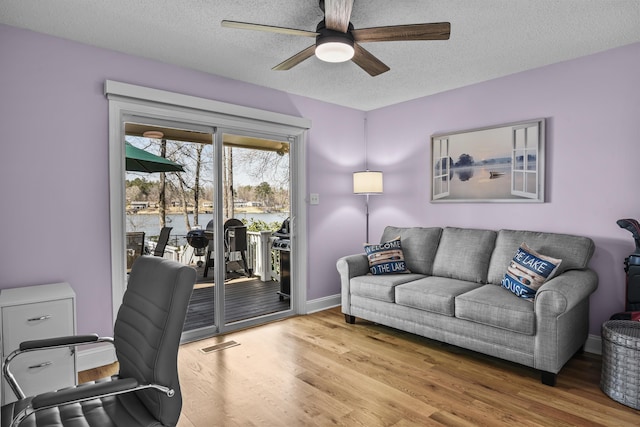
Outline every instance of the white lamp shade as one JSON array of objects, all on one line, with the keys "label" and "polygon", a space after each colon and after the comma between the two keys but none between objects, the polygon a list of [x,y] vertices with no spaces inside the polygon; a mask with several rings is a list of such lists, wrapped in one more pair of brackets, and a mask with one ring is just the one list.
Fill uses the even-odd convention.
[{"label": "white lamp shade", "polygon": [[379,194],[383,193],[383,173],[380,171],[365,171],[353,172],[353,192],[356,194]]}]

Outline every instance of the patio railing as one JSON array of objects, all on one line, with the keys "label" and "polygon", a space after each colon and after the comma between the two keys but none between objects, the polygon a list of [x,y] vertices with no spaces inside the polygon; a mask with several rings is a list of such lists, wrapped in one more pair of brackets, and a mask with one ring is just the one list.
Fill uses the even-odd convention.
[{"label": "patio railing", "polygon": [[[276,251],[272,250],[272,243],[275,238],[270,231],[262,231],[260,232],[247,232],[247,250],[246,255],[248,268],[252,270],[254,276],[259,276],[262,281],[280,280],[279,261],[280,251]],[[206,262],[206,250],[203,256],[196,255],[194,248],[187,244],[179,246],[168,244],[165,248],[163,257],[169,259],[188,265],[194,264],[198,261]],[[241,260],[241,256],[239,252],[232,252],[230,255],[230,261],[237,261]],[[185,236],[172,236],[170,242],[185,241]],[[156,242],[150,240],[147,243],[151,254],[155,248]]]}]

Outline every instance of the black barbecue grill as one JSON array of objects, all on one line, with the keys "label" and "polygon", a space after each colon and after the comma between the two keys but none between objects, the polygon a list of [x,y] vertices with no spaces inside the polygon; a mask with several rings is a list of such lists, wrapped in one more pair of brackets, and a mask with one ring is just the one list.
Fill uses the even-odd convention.
[{"label": "black barbecue grill", "polygon": [[276,238],[272,244],[273,248],[277,250],[284,251],[290,251],[290,220],[288,217],[282,224],[280,229],[272,234]]},{"label": "black barbecue grill", "polygon": [[280,229],[272,234],[276,238],[272,244],[272,248],[280,252],[280,290],[278,294],[281,301],[285,298],[289,298],[291,293],[290,286],[290,257],[291,245],[290,224],[290,220],[288,217],[282,224]]},{"label": "black barbecue grill", "polygon": [[[209,241],[205,234],[205,230],[199,229],[194,229],[187,232],[187,237],[186,235],[187,242],[194,250],[194,256],[201,257],[205,255],[206,251]],[[197,263],[199,268],[204,262],[200,259]]]}]

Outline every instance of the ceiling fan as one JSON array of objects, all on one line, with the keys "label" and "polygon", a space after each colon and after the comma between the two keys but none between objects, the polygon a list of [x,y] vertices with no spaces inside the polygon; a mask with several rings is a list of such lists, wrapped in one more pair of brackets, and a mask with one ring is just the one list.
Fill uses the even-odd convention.
[{"label": "ceiling fan", "polygon": [[326,16],[317,26],[316,31],[309,31],[273,26],[225,20],[220,23],[224,27],[245,29],[316,38],[316,42],[312,45],[275,66],[272,70],[288,70],[292,68],[315,54],[320,59],[327,62],[342,62],[351,60],[372,76],[376,76],[390,70],[390,68],[361,46],[359,43],[389,41],[431,40],[448,40],[450,35],[450,22],[415,24],[354,29],[350,19],[354,0],[319,0],[319,6]]}]

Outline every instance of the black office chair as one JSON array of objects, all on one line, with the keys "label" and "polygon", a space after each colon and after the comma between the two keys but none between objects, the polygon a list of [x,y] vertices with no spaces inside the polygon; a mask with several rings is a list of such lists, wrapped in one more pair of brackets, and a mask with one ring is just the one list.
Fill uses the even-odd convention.
[{"label": "black office chair", "polygon": [[[96,335],[55,338],[21,343],[20,348],[7,358],[3,372],[19,400],[1,407],[1,427],[76,426],[126,427],[143,426],[175,426],[180,416],[182,401],[177,368],[177,354],[187,308],[196,277],[195,269],[170,260],[154,257],[140,257],[134,262],[129,278],[128,286],[116,319],[113,338],[100,338]],[[120,368],[119,374],[113,377],[31,397],[25,397],[10,372],[9,363],[20,354],[40,349],[66,347],[100,342],[113,342]]]},{"label": "black office chair", "polygon": [[165,249],[167,245],[169,239],[170,233],[173,227],[168,227],[164,226],[166,227],[162,227],[158,240],[154,249],[153,255],[159,257],[163,257]]}]

